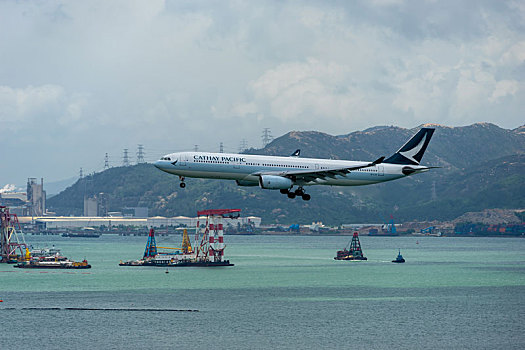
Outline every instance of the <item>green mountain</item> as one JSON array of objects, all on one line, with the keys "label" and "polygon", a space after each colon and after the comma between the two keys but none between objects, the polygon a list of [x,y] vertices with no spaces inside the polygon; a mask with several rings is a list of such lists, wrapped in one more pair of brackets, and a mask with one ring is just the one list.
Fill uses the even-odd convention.
[{"label": "green mountain", "polygon": [[[150,208],[150,215],[175,216],[179,215],[194,216],[197,210],[208,208],[241,208],[244,215],[262,216],[263,222],[294,223],[310,223],[317,220],[332,224],[356,222],[384,222],[392,213],[397,221],[412,220],[453,219],[469,211],[477,211],[489,208],[525,208],[525,152],[525,135],[522,128],[511,130],[502,129],[492,124],[483,123],[459,128],[436,126],[436,131],[423,160],[424,164],[443,166],[426,173],[384,184],[355,187],[334,187],[314,186],[307,189],[313,198],[308,203],[299,199],[291,200],[276,191],[262,190],[256,187],[239,187],[232,181],[187,179],[187,188],[179,189],[177,177],[161,172],[149,164],[114,168],[83,178],[59,194],[48,200],[48,208],[60,215],[81,215],[83,208],[83,198],[94,194],[105,193],[110,211],[119,211],[124,207],[145,206]],[[291,132],[276,139],[264,149],[247,151],[256,154],[288,155],[300,147],[303,157],[367,160],[373,160],[383,155],[388,156],[397,150],[415,131],[396,127],[376,127],[367,130],[339,136],[334,136],[317,132]]]},{"label": "green mountain", "polygon": [[423,159],[423,163],[455,169],[459,169],[488,160],[525,152],[525,138],[524,127],[512,130],[504,129],[489,123],[479,123],[468,126],[462,127],[449,127],[432,124],[425,124],[412,129],[405,129],[397,127],[377,127],[340,136],[334,136],[318,132],[291,132],[275,140],[265,148],[260,150],[250,150],[255,154],[280,155],[288,155],[296,149],[301,149],[301,155],[305,157],[312,157],[359,160],[374,160],[382,156],[389,156],[403,145],[422,126],[434,127],[436,130]]}]

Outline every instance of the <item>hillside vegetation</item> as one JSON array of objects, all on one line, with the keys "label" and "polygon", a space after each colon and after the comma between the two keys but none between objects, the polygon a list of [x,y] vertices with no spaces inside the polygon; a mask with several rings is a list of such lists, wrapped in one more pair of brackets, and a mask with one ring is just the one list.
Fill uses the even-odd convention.
[{"label": "hillside vegetation", "polygon": [[[496,208],[516,209],[525,207],[525,135],[520,128],[513,130],[502,129],[492,124],[483,123],[455,128],[436,126],[436,131],[422,163],[443,168],[384,184],[355,187],[334,187],[316,186],[308,188],[313,200],[306,202],[299,199],[291,200],[276,191],[263,190],[256,187],[239,187],[232,181],[187,179],[187,188],[180,189],[178,178],[160,171],[150,164],[113,168],[84,178],[48,201],[48,208],[60,215],[79,215],[83,211],[83,197],[104,192],[108,199],[109,211],[119,211],[124,207],[145,206],[150,208],[150,215],[173,216],[181,215],[194,216],[199,209],[233,207],[243,209],[243,215],[255,215],[263,218],[263,222],[296,223],[310,223],[317,220],[332,224],[355,222],[372,222],[379,223],[387,220],[392,213],[398,221],[411,220],[453,219],[467,212]],[[315,132],[291,132],[275,140],[264,149],[247,151],[254,154],[289,155],[297,148],[301,148],[301,155],[305,157],[363,160],[373,160],[383,155],[388,156],[397,150],[417,129],[408,130],[396,127],[377,127],[370,129],[339,136]]]}]

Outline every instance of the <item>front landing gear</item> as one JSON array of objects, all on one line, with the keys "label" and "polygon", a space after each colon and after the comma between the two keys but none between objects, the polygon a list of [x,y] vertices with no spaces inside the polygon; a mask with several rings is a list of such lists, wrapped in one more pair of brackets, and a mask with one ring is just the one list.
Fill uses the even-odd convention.
[{"label": "front landing gear", "polygon": [[182,188],[185,188],[186,186],[185,181],[184,183],[185,178],[183,176],[179,176],[179,178],[181,182],[179,186]]},{"label": "front landing gear", "polygon": [[297,190],[293,191],[291,191],[287,189],[282,189],[279,191],[283,194],[285,194],[289,197],[287,198],[293,199],[297,196],[302,197],[303,200],[307,201],[311,199],[311,197],[309,194],[305,193],[303,188],[301,187],[300,186]]}]

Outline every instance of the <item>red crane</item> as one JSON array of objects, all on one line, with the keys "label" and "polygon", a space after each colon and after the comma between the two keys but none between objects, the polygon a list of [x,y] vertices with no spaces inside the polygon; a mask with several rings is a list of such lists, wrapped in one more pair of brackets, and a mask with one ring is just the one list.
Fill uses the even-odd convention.
[{"label": "red crane", "polygon": [[206,210],[198,211],[198,215],[195,240],[198,243],[199,236],[201,217],[206,217],[205,222],[204,229],[202,233],[202,238],[199,245],[197,246],[196,255],[196,260],[205,260],[214,262],[218,262],[222,261],[225,246],[223,238],[223,226],[222,219],[226,218],[237,219],[240,215],[241,209],[208,209]]},{"label": "red crane", "polygon": [[21,232],[17,214],[10,214],[8,207],[0,206],[0,262],[7,263],[12,263],[18,260],[24,260],[27,250],[27,246],[22,233],[20,238],[17,232]]}]

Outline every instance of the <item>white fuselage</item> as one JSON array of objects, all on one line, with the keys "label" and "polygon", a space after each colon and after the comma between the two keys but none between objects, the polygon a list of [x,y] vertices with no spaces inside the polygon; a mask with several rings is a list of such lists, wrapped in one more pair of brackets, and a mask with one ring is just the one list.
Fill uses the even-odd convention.
[{"label": "white fuselage", "polygon": [[[369,162],[293,157],[285,157],[239,154],[192,152],[181,152],[166,155],[154,163],[156,167],[166,172],[183,177],[224,179],[241,181],[245,185],[258,184],[260,174],[296,171],[313,172],[337,168],[349,168],[369,164]],[[402,170],[405,165],[383,163],[369,167],[351,171],[347,174],[324,178],[302,183],[296,185],[318,185],[355,186],[371,184],[393,180],[407,176],[403,174]],[[428,170],[425,166],[410,166],[417,172],[422,172]]]}]

